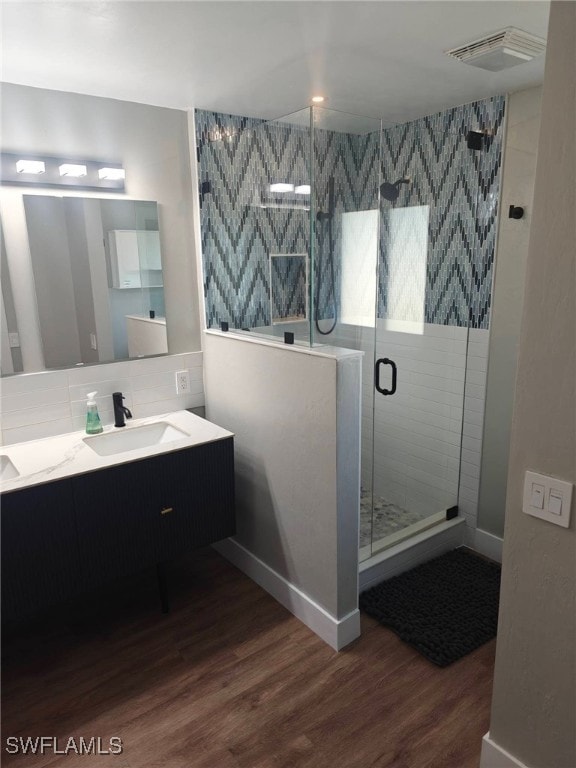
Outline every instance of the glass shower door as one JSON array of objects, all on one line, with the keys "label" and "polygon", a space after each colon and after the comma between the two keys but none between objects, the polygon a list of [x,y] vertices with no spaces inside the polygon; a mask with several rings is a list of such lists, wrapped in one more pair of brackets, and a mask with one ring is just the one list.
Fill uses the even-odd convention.
[{"label": "glass shower door", "polygon": [[380,229],[376,334],[373,375],[374,387],[373,433],[372,533],[371,554],[384,550],[456,514],[459,480],[468,331],[476,197],[471,194],[465,164],[471,162],[463,134],[437,132],[419,122],[383,130],[380,200]]}]

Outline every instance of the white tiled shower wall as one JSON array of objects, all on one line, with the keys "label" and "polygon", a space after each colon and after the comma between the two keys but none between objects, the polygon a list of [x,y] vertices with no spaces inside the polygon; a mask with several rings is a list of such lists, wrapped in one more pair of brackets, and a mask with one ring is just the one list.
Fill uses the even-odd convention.
[{"label": "white tiled shower wall", "polygon": [[[374,328],[340,325],[332,344],[363,349],[366,353],[363,362],[363,398],[362,451],[363,485],[370,487],[371,457],[374,451],[375,492],[400,506],[430,514],[457,504],[470,530],[476,529],[489,331],[430,324],[416,324],[378,320],[376,356],[392,358],[398,365],[398,390],[392,398],[373,393],[373,360]],[[382,369],[382,386],[388,386],[390,371],[385,365]],[[374,401],[374,433],[372,426],[372,405]],[[460,444],[462,440],[462,459],[460,463]]]},{"label": "white tiled shower wall", "polygon": [[[84,430],[87,393],[96,390],[99,413],[104,425],[113,423],[112,392],[121,391],[125,396],[125,405],[132,411],[134,418],[153,416],[171,411],[204,406],[202,352],[194,352],[70,369],[26,374],[2,379],[0,390],[0,408],[3,445],[41,438],[77,430]],[[190,393],[176,395],[175,371],[188,370],[190,379]]]}]

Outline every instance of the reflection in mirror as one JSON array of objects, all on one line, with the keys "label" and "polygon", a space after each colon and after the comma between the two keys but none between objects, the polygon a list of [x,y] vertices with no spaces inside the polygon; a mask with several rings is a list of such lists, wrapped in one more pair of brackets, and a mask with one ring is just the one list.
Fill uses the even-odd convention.
[{"label": "reflection in mirror", "polygon": [[37,195],[23,195],[45,364],[46,368],[65,367],[167,353],[165,310],[157,206],[155,202]]},{"label": "reflection in mirror", "polygon": [[23,367],[13,295],[8,264],[6,254],[2,225],[0,221],[0,280],[1,284],[0,299],[0,329],[1,337],[0,360],[0,369],[1,375],[23,372]]}]

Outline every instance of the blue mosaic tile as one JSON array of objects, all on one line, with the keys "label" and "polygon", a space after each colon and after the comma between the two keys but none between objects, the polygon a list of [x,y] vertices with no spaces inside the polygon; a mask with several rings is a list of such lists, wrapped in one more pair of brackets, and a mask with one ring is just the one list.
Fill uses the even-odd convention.
[{"label": "blue mosaic tile", "polygon": [[[411,185],[402,185],[396,207],[428,206],[428,233],[424,297],[415,294],[416,284],[405,265],[400,264],[402,301],[389,297],[391,239],[390,204],[382,200],[379,252],[378,317],[391,317],[392,304],[408,315],[400,319],[421,319],[423,301],[425,322],[488,328],[499,188],[504,97],[498,97],[462,106],[406,124],[363,136],[315,129],[313,158],[310,157],[309,128],[196,110],[200,181],[210,181],[211,193],[202,196],[201,227],[207,319],[209,327],[227,319],[233,327],[252,327],[271,323],[269,254],[306,253],[313,247],[320,319],[333,316],[329,252],[341,253],[341,212],[377,208],[380,177],[391,182],[408,175]],[[331,178],[334,186],[334,210],[330,232],[328,222],[311,222],[309,212],[304,209],[310,198],[269,194],[268,185],[275,180],[309,185],[311,161],[313,165],[317,210],[327,211]],[[286,271],[275,275],[275,288],[283,301],[273,310],[294,316],[302,312],[301,273]],[[488,133],[483,152],[468,150],[464,136],[470,129]],[[337,307],[339,302],[340,266],[338,257],[334,260]],[[315,234],[311,245],[310,234],[313,225]]]}]

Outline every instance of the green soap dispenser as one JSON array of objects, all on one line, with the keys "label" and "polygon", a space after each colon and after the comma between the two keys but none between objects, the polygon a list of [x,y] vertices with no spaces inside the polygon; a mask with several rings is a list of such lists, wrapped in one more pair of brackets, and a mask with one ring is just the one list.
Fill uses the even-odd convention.
[{"label": "green soap dispenser", "polygon": [[103,429],[99,415],[95,398],[97,391],[89,393],[88,392],[86,424],[86,433],[90,435],[98,434],[103,432]]}]

